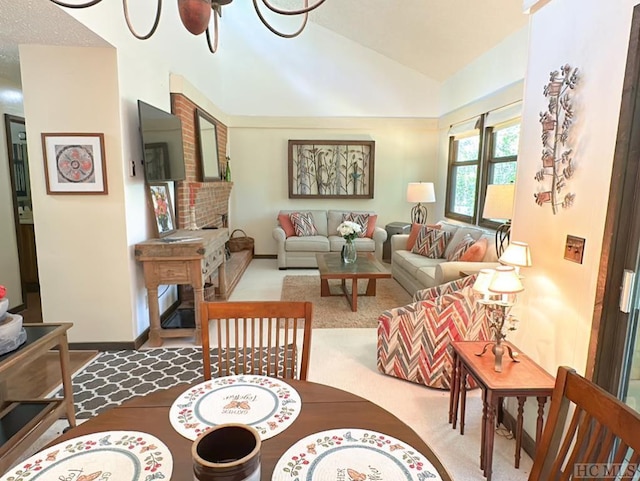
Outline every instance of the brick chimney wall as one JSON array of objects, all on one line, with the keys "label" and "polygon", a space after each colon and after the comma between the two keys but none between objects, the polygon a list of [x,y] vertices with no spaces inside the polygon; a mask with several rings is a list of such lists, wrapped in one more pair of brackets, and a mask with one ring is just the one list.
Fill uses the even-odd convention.
[{"label": "brick chimney wall", "polygon": [[[209,226],[224,227],[228,226],[228,203],[233,183],[224,181],[202,182],[200,171],[201,162],[197,146],[198,138],[196,130],[196,108],[201,108],[181,93],[171,93],[171,99],[172,113],[178,116],[182,122],[184,158],[186,170],[186,180],[177,182],[176,204],[177,224],[180,229],[187,228],[189,221],[191,201],[195,210],[196,223],[199,228]],[[216,124],[218,152],[220,163],[220,171],[225,173],[226,167],[227,135],[227,126],[214,118]]]}]

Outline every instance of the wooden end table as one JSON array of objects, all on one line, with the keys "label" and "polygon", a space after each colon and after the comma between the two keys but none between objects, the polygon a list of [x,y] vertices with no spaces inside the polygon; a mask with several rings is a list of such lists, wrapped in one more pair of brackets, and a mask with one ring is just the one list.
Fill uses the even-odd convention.
[{"label": "wooden end table", "polygon": [[518,409],[515,438],[516,442],[515,459],[515,467],[519,468],[522,441],[524,405],[527,397],[536,397],[538,402],[538,412],[535,441],[537,446],[541,438],[543,425],[544,405],[553,393],[556,378],[548,373],[511,343],[505,343],[518,353],[518,362],[514,362],[509,359],[503,360],[503,372],[495,372],[495,359],[490,349],[483,356],[477,356],[488,342],[484,341],[461,341],[451,343],[453,357],[452,388],[450,392],[449,420],[454,430],[456,426],[459,402],[460,404],[460,433],[464,434],[465,405],[466,401],[466,379],[469,374],[483,390],[483,406],[480,463],[487,481],[491,480],[496,416],[502,405],[502,399],[506,397],[516,397],[518,401]]},{"label": "wooden end table", "polygon": [[[340,253],[320,253],[316,254],[317,262],[320,274],[321,284],[321,297],[336,295],[345,296],[349,302],[353,312],[357,312],[358,288],[358,280],[363,279],[368,281],[366,292],[359,295],[370,296],[376,296],[376,280],[383,278],[392,278],[391,273],[376,259],[374,254],[369,252],[365,253],[359,252],[355,263],[344,263]],[[341,280],[341,292],[337,294],[332,294],[328,282],[331,279],[337,279]],[[351,292],[348,292],[346,285],[346,279],[351,279],[352,283],[351,288]]]}]

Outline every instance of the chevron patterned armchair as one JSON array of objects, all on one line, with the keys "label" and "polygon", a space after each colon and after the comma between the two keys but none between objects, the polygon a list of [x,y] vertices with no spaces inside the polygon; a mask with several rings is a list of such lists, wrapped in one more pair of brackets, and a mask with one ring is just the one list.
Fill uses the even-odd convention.
[{"label": "chevron patterned armchair", "polygon": [[452,358],[449,344],[454,341],[467,340],[489,340],[491,336],[484,308],[475,302],[472,289],[476,276],[473,275],[431,288],[416,292],[411,304],[383,312],[378,319],[377,363],[379,371],[385,374],[428,386],[434,388],[449,389],[451,384]]}]

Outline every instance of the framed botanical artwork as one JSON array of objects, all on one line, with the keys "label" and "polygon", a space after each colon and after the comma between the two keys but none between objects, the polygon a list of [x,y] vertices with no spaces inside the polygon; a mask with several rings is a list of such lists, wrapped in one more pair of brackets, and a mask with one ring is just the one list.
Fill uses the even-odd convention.
[{"label": "framed botanical artwork", "polygon": [[374,175],[375,141],[290,140],[289,140],[288,147],[288,156],[289,198],[351,198],[372,199],[374,192]]},{"label": "framed botanical artwork", "polygon": [[148,183],[149,195],[149,203],[153,212],[154,224],[158,237],[164,237],[173,233],[176,231],[175,222],[169,187],[168,183]]},{"label": "framed botanical artwork", "polygon": [[46,187],[48,194],[108,194],[105,155],[104,154],[104,135],[100,133],[42,133]]}]

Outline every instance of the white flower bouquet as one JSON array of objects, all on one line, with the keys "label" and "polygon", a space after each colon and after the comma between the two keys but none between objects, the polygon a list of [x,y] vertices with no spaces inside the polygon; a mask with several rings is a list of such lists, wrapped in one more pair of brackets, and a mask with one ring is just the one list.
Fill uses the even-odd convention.
[{"label": "white flower bouquet", "polygon": [[362,232],[362,227],[357,223],[350,221],[344,221],[338,226],[337,230],[340,235],[349,242],[353,241],[354,239],[358,237],[358,234]]}]

